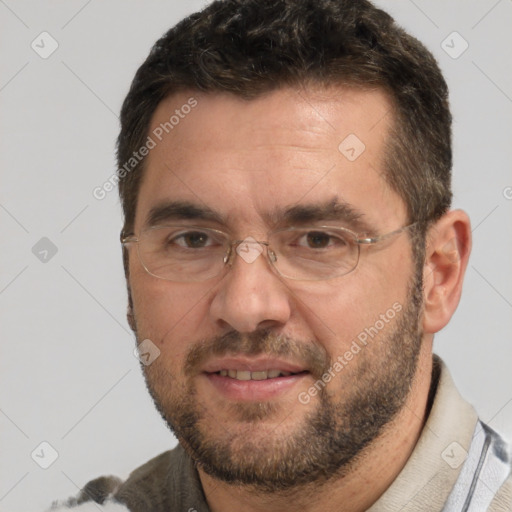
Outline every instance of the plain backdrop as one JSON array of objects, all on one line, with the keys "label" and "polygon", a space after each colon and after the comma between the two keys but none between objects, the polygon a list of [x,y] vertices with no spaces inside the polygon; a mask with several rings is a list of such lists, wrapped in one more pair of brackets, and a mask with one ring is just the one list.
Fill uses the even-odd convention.
[{"label": "plain backdrop", "polygon": [[[1,434],[0,511],[44,510],[52,501],[74,495],[89,479],[107,473],[125,478],[132,469],[176,443],[153,406],[133,354],[134,340],[125,319],[126,296],[118,236],[122,219],[116,190],[101,201],[94,198],[92,192],[115,172],[114,144],[118,131],[118,111],[135,72],[156,39],[181,18],[205,5],[203,1],[164,0],[0,0],[0,219],[1,233],[0,272],[1,358],[0,430]],[[474,246],[461,303],[450,325],[436,336],[435,349],[447,363],[460,390],[489,425],[512,439],[512,232],[511,225],[512,199],[512,68],[509,61],[512,44],[512,2],[508,0],[397,0],[377,2],[435,53],[449,83],[454,120],[454,206],[467,210],[473,222]]]}]

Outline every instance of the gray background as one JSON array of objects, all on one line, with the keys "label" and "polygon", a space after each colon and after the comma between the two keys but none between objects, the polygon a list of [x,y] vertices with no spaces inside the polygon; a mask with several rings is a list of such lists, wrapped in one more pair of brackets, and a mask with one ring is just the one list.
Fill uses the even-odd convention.
[{"label": "gray background", "polygon": [[[148,398],[133,349],[135,343],[125,320],[125,292],[118,239],[121,219],[116,190],[99,202],[91,193],[115,171],[114,142],[118,129],[117,114],[133,75],[156,39],[182,17],[205,4],[197,1],[0,0],[0,146],[0,218],[2,249],[0,253],[0,322],[2,332],[0,418],[2,461],[0,467],[0,511],[44,510],[53,499],[74,495],[89,478],[111,473],[126,477],[130,470],[175,443]],[[461,305],[449,326],[436,337],[436,350],[447,362],[459,388],[489,424],[512,439],[512,274],[511,270],[512,150],[512,69],[509,62],[512,43],[512,0],[446,1],[396,0],[378,2],[435,53],[450,85],[454,118],[454,206],[466,209],[473,221],[474,244]],[[40,33],[47,30],[60,46],[46,60],[30,47],[33,40],[40,52],[50,50],[52,42]],[[39,466],[52,463],[52,449],[39,444],[48,441],[59,456],[46,470]],[[457,31],[469,45],[463,54],[464,41],[451,33]]]}]

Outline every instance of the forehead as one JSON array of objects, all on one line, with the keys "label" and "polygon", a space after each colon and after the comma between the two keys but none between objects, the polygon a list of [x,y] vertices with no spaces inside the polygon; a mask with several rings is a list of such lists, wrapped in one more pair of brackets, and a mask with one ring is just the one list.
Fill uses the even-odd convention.
[{"label": "forehead", "polygon": [[383,224],[405,219],[405,205],[398,195],[390,189],[383,178],[385,149],[392,116],[390,103],[385,93],[379,90],[367,91],[338,87],[317,89],[280,89],[251,100],[245,100],[230,94],[216,93],[181,92],[162,101],[153,115],[149,133],[154,145],[147,156],[145,172],[139,193],[135,228],[142,227],[152,208],[169,201],[183,201],[213,210],[228,223],[241,225],[245,222],[265,224],[274,212],[300,205],[310,206],[335,201],[346,204],[363,213],[369,221]]}]

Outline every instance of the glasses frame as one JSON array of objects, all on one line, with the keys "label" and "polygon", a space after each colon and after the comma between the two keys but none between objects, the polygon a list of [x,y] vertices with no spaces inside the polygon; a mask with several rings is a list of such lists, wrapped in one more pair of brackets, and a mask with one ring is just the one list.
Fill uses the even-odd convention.
[{"label": "glasses frame", "polygon": [[[333,229],[341,231],[350,235],[357,248],[357,256],[355,264],[353,268],[347,272],[326,278],[308,279],[290,277],[282,273],[275,265],[277,258],[268,241],[251,240],[250,243],[257,243],[266,248],[267,258],[272,270],[280,276],[287,279],[299,281],[324,281],[347,275],[354,271],[358,267],[360,256],[360,249],[362,245],[373,245],[392,238],[399,234],[412,228],[419,224],[419,220],[387,233],[378,236],[370,237],[363,237],[359,234],[347,228],[334,226],[294,226],[273,231],[267,233],[267,238],[279,232],[309,229],[313,230],[329,229]],[[205,279],[180,281],[159,276],[151,272],[145,264],[140,254],[139,245],[141,238],[133,233],[125,235],[122,231],[120,237],[121,244],[125,248],[130,244],[137,244],[137,250],[138,258],[142,266],[148,274],[156,278],[172,282],[204,282],[219,276],[227,267],[232,265],[236,252],[236,248],[242,243],[247,242],[247,238],[243,239],[231,240],[229,234],[223,231],[213,228],[209,228],[202,226],[192,226],[173,224],[165,225],[152,226],[144,230],[142,233],[167,227],[181,227],[189,229],[195,229],[206,230],[214,232],[224,236],[229,243],[223,258],[224,265],[219,272]]]}]

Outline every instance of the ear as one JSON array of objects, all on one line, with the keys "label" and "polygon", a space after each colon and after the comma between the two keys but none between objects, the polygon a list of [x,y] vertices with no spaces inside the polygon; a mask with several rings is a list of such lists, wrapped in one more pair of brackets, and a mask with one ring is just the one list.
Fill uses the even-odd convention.
[{"label": "ear", "polygon": [[133,310],[133,303],[129,281],[130,280],[129,265],[129,253],[126,247],[123,246],[123,264],[125,275],[126,282],[127,286],[128,302],[127,313],[127,322],[132,330],[136,335],[136,325],[135,318]]},{"label": "ear", "polygon": [[428,230],[426,241],[425,263],[423,271],[424,303],[423,326],[424,332],[433,334],[439,331],[449,322],[459,303],[465,271],[467,266],[471,249],[471,231],[470,220],[466,213],[460,210],[454,210],[448,212]]},{"label": "ear", "polygon": [[127,321],[130,327],[135,334],[136,334],[136,327],[135,316],[133,310],[133,303],[130,286],[128,285],[127,284],[128,298],[127,317]]},{"label": "ear", "polygon": [[135,334],[136,332],[136,328],[135,317],[133,313],[133,307],[130,305],[129,304],[127,311],[127,321],[130,327]]}]

